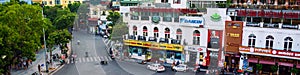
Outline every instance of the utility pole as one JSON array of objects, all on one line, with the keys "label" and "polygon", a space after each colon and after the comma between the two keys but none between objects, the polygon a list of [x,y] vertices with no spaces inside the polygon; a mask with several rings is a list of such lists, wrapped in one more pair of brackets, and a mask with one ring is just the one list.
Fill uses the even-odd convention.
[{"label": "utility pole", "polygon": [[48,59],[47,53],[47,49],[45,36],[45,31],[43,27],[44,39],[44,45],[45,49],[44,47],[45,51],[45,60],[46,72],[48,72],[48,68],[47,57]]}]

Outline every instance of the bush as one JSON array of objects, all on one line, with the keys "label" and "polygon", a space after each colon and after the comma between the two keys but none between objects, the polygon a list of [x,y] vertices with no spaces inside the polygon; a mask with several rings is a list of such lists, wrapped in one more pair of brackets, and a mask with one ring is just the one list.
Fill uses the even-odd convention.
[{"label": "bush", "polygon": [[256,64],[256,69],[258,70],[262,70],[263,66],[262,64]]}]

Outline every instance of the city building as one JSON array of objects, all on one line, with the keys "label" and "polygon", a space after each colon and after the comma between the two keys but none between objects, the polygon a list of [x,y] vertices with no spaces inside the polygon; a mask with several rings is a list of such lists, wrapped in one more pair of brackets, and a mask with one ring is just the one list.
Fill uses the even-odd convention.
[{"label": "city building", "polygon": [[282,74],[291,74],[292,68],[300,69],[299,60],[299,39],[296,37],[299,37],[300,15],[299,7],[300,0],[250,0],[246,1],[234,0],[230,3],[234,3],[227,9],[227,14],[235,21],[242,21],[244,22],[243,26],[242,43],[239,47],[239,49],[233,51],[240,51],[234,55],[240,58],[239,63],[233,63],[235,64],[239,64],[239,69],[244,68],[247,63],[243,62],[245,61],[249,63],[248,67],[253,67],[255,72],[255,64],[263,64],[263,73],[273,73],[270,68],[273,66],[279,66],[277,73]]},{"label": "city building", "polygon": [[47,6],[49,6],[62,5],[63,7],[67,7],[68,4],[73,4],[71,3],[78,2],[82,3],[86,0],[32,0],[33,3],[42,3],[42,2]]}]

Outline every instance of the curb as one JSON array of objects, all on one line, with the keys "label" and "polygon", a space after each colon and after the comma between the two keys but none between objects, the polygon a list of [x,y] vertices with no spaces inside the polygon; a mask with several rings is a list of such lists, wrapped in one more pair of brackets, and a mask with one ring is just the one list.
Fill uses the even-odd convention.
[{"label": "curb", "polygon": [[64,65],[66,64],[62,65],[57,68],[49,73],[47,74],[50,75],[51,75],[55,73],[63,67],[66,66]]},{"label": "curb", "polygon": [[[55,73],[63,67],[64,67],[66,63],[62,65],[57,68],[49,73],[47,74],[50,75],[51,75]],[[70,49],[67,53],[68,57],[70,54],[72,53],[70,53],[72,49],[70,48]],[[72,43],[69,44],[72,45]],[[71,47],[73,46],[69,46]],[[67,59],[68,59],[68,58],[67,57]]]}]

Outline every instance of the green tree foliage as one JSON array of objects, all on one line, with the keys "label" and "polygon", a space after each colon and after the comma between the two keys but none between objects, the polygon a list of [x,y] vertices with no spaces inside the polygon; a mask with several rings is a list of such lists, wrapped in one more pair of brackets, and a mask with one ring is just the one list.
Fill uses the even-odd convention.
[{"label": "green tree foliage", "polygon": [[79,7],[81,4],[82,3],[76,2],[75,2],[71,4],[68,4],[68,8],[69,8],[71,12],[76,13],[77,12]]},{"label": "green tree foliage", "polygon": [[72,35],[65,29],[61,30],[58,30],[53,32],[48,36],[48,40],[46,41],[50,41],[48,42],[54,45],[59,45],[61,49],[62,50],[66,50],[66,44],[70,42],[69,41],[72,39]]},{"label": "green tree foliage", "polygon": [[122,38],[122,36],[126,34],[128,34],[128,30],[129,30],[126,24],[122,22],[123,23],[118,23],[114,26],[112,31],[111,38],[113,40],[117,40],[122,41],[123,36]]},{"label": "green tree foliage", "polygon": [[51,22],[54,22],[55,19],[58,15],[57,16],[58,10],[62,10],[62,8],[56,7],[45,6],[44,9],[44,13],[45,17],[50,19]]},{"label": "green tree foliage", "polygon": [[4,61],[0,61],[0,63],[4,63],[6,64],[1,64],[0,70],[3,72],[8,72],[8,69],[4,69],[7,67],[3,67],[3,66],[11,64],[18,62],[17,58],[25,58],[33,60],[35,60],[35,51],[41,46],[41,42],[40,37],[41,39],[43,34],[42,30],[44,27],[47,31],[50,26],[51,28],[51,23],[49,19],[45,19],[43,18],[41,13],[42,9],[40,6],[23,4],[21,5],[17,3],[7,3],[5,4],[0,6],[0,29],[1,27],[0,34],[0,51],[0,56],[5,55],[7,56]]},{"label": "green tree foliage", "polygon": [[54,21],[54,26],[57,28],[55,29],[63,30],[61,29],[66,29],[70,27],[73,27],[74,21],[76,17],[76,14],[72,13],[66,13],[66,14],[58,16]]},{"label": "green tree foliage", "polygon": [[120,17],[121,17],[120,13],[118,12],[110,11],[109,14],[106,19],[109,21],[112,21],[112,24],[110,25],[114,26],[118,21],[121,21]]}]

